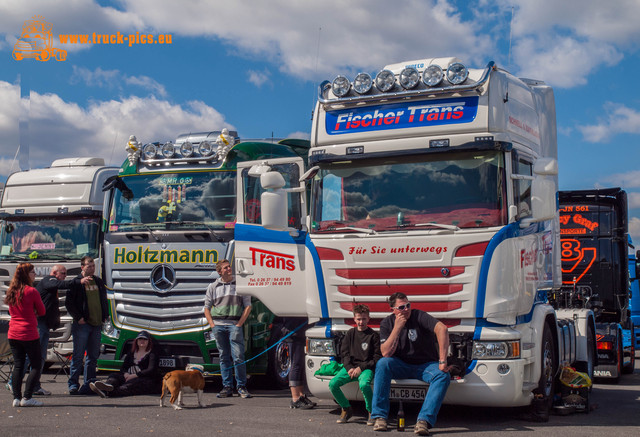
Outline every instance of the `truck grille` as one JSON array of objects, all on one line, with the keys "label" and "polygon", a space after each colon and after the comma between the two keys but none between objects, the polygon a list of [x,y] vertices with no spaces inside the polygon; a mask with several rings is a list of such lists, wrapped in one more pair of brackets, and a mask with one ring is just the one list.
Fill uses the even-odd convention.
[{"label": "truck grille", "polygon": [[171,290],[164,292],[158,291],[151,286],[150,269],[140,269],[114,270],[112,274],[113,287],[112,292],[115,309],[115,318],[119,325],[138,328],[142,328],[160,332],[199,328],[208,325],[203,312],[206,287],[218,277],[216,270],[190,269],[176,269],[176,285]]}]

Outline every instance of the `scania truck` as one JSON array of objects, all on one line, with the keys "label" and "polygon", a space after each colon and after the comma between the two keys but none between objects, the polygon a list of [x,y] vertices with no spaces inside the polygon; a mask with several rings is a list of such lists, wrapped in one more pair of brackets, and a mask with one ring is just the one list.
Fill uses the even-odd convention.
[{"label": "scania truck", "polygon": [[[552,403],[559,370],[570,365],[592,374],[595,356],[594,312],[586,308],[554,308],[547,297],[561,289],[560,240],[557,203],[558,183],[555,105],[552,89],[541,81],[517,78],[490,61],[483,69],[470,69],[457,58],[436,58],[387,65],[375,77],[363,72],[351,80],[342,75],[320,85],[317,105],[314,111],[308,171],[298,158],[296,171],[292,171],[293,160],[240,163],[238,173],[239,210],[235,229],[237,290],[254,295],[278,315],[307,317],[315,325],[307,331],[306,377],[310,391],[320,398],[331,398],[327,377],[313,376],[318,367],[336,358],[339,340],[354,324],[352,309],[357,302],[369,305],[374,328],[391,312],[387,298],[394,292],[406,293],[414,308],[429,312],[448,326],[451,340],[448,361],[455,369],[444,403],[477,406],[515,407],[532,405],[544,420]],[[429,387],[418,380],[399,380],[392,383],[391,399],[422,400]],[[305,181],[311,181],[310,214],[302,217],[286,215],[306,208],[287,206],[296,192],[304,203]],[[250,212],[239,207],[260,201],[262,224],[251,223]],[[362,399],[355,383],[344,390],[351,399]]]},{"label": "scania truck", "polygon": [[559,195],[560,205],[561,249],[564,296],[571,296],[571,302],[580,301],[593,310],[596,318],[597,360],[593,376],[618,382],[622,373],[633,373],[635,362],[634,326],[631,318],[630,301],[631,288],[628,255],[629,247],[627,201],[627,193],[619,187],[587,190],[561,191]]},{"label": "scania truck", "polygon": [[[236,217],[236,168],[240,161],[284,157],[306,159],[309,148],[309,141],[292,139],[281,140],[239,141],[237,132],[225,130],[180,135],[175,141],[140,144],[134,136],[127,144],[128,155],[118,175],[106,183],[105,215],[104,272],[110,306],[110,320],[103,328],[102,349],[98,365],[102,369],[119,369],[123,358],[140,329],[148,330],[154,337],[161,353],[160,366],[165,370],[184,368],[188,364],[202,364],[206,374],[219,374],[219,356],[215,341],[203,311],[205,291],[208,285],[218,278],[215,265],[221,259],[234,260],[234,228]],[[257,357],[280,332],[272,323],[275,316],[254,298],[252,314],[245,324],[246,359],[250,359],[247,370],[251,374],[271,374],[279,382],[286,382],[289,360],[287,350],[279,347]],[[253,201],[243,206],[250,210],[250,220],[260,223],[260,206]]]},{"label": "scania truck", "polygon": [[[49,168],[22,171],[11,174],[7,179],[0,206],[0,219],[2,223],[0,230],[0,293],[2,299],[19,263],[30,262],[35,266],[36,282],[50,273],[52,266],[62,263],[67,269],[69,279],[80,273],[80,259],[86,255],[94,256],[99,267],[102,238],[101,225],[104,194],[101,189],[104,181],[118,172],[118,168],[106,166],[103,158],[85,157],[56,159]],[[50,342],[62,354],[71,353],[71,318],[67,313],[65,306],[66,290],[59,290],[60,308],[62,327],[50,333]],[[9,320],[8,306],[0,304],[0,319]],[[57,361],[51,349],[46,361],[52,363]]]}]

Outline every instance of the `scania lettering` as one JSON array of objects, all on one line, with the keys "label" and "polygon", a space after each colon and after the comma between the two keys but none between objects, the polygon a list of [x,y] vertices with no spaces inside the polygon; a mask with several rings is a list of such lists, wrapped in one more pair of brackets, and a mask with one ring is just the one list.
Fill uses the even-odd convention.
[{"label": "scania lettering", "polygon": [[563,288],[558,300],[563,299],[575,306],[583,305],[593,310],[596,318],[597,364],[594,370],[594,376],[618,382],[622,373],[633,373],[635,365],[635,334],[630,305],[631,287],[638,286],[630,281],[630,269],[635,279],[635,265],[629,265],[629,251],[631,247],[628,232],[627,193],[619,188],[605,188],[589,190],[560,191],[561,256],[562,260]]},{"label": "scania lettering", "polygon": [[[180,135],[175,142],[140,144],[133,136],[126,147],[129,154],[118,175],[110,180],[105,187],[109,192],[105,204],[105,277],[110,305],[110,321],[104,326],[99,364],[100,369],[118,369],[137,332],[144,329],[153,334],[159,345],[162,368],[183,368],[190,363],[202,364],[207,374],[219,374],[218,349],[204,314],[204,296],[207,286],[218,277],[215,265],[221,259],[234,259],[234,227],[236,215],[236,165],[243,160],[306,157],[309,147],[308,141],[296,140],[268,141],[238,141],[236,132],[221,131]],[[252,359],[276,339],[277,327],[271,332],[274,317],[259,300],[253,299],[253,312],[245,325],[246,358],[251,360],[247,369],[250,374],[265,374],[270,370],[280,383],[285,382],[288,363],[287,348],[274,348],[274,352]],[[293,260],[284,255],[257,251],[255,257],[278,272],[285,272],[292,267]],[[254,202],[243,206],[256,223],[260,222],[260,205]]]},{"label": "scania lettering", "polygon": [[[106,167],[103,158],[65,158],[56,160],[47,168],[16,172],[9,176],[3,195],[0,210],[2,225],[0,232],[0,295],[4,296],[17,265],[22,262],[30,262],[35,266],[36,282],[48,275],[55,264],[63,264],[67,270],[67,278],[72,278],[80,273],[80,258],[87,254],[95,258],[98,275],[101,267],[100,248],[102,242],[101,221],[104,193],[100,190],[105,179],[118,173],[117,167]],[[50,333],[50,343],[61,353],[71,353],[71,318],[67,313],[65,306],[66,289],[59,292],[62,327]],[[9,320],[8,309],[3,303],[0,310],[0,319]],[[51,349],[47,359],[48,363],[58,362]]]},{"label": "scania lettering", "polygon": [[[306,316],[316,325],[307,331],[306,381],[314,396],[331,399],[327,377],[313,376],[318,367],[335,358],[342,335],[355,324],[351,311],[355,303],[368,304],[374,327],[391,312],[386,298],[397,291],[407,294],[414,308],[429,312],[448,326],[450,334],[449,364],[455,367],[445,403],[501,407],[534,405],[533,412],[545,418],[554,397],[559,369],[570,364],[593,374],[595,355],[594,313],[588,308],[554,308],[547,299],[562,287],[557,201],[557,153],[554,96],[550,87],[540,81],[517,78],[490,62],[484,69],[469,69],[454,57],[411,61],[384,67],[375,79],[363,72],[352,82],[342,76],[320,85],[318,102],[314,112],[308,170],[297,180],[282,169],[283,163],[266,161],[239,164],[239,205],[261,202],[262,224],[254,224],[239,210],[236,232],[236,266],[238,289],[257,297],[279,316]],[[285,274],[260,262],[255,249],[291,256],[296,269]],[[301,193],[299,203],[305,200],[305,181],[311,181],[308,217],[286,216],[285,211],[306,211],[286,206],[294,192]],[[394,381],[392,393],[414,393],[413,398],[421,398],[427,386],[419,380]],[[361,399],[356,383],[344,389],[351,399]],[[260,180],[261,190],[247,190]],[[303,162],[292,160],[303,173]],[[285,276],[285,286],[273,280]]]}]

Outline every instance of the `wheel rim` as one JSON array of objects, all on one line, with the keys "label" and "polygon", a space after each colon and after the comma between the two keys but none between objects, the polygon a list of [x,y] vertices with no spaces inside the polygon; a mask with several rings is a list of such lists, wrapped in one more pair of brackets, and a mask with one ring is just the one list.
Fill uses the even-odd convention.
[{"label": "wheel rim", "polygon": [[275,364],[276,372],[280,378],[285,379],[288,377],[290,369],[291,364],[290,353],[290,349],[287,343],[282,342],[276,347],[275,356]]}]

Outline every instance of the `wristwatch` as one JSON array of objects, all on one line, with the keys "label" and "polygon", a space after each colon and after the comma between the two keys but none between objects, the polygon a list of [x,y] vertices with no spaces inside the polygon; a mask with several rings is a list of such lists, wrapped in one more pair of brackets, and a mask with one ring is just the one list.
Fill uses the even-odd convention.
[{"label": "wristwatch", "polygon": [[439,364],[446,364],[446,361],[442,361],[442,360],[437,363]]}]

